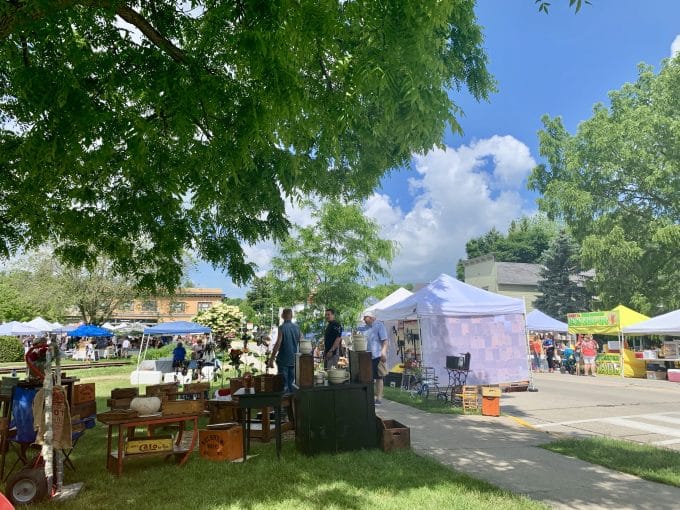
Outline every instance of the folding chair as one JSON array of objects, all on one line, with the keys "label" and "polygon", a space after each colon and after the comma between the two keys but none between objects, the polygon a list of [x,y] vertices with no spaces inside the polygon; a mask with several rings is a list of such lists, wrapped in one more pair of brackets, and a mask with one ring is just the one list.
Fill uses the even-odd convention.
[{"label": "folding chair", "polygon": [[96,414],[82,419],[78,416],[72,417],[71,424],[72,428],[72,432],[71,436],[72,442],[71,448],[61,450],[64,456],[64,464],[73,471],[76,471],[75,467],[70,457],[71,454],[74,450],[79,440],[85,433],[87,429],[96,427]]},{"label": "folding chair", "polygon": [[8,449],[11,448],[15,451],[17,458],[10,468],[5,479],[7,479],[17,466],[29,465],[28,451],[34,443],[36,438],[36,432],[33,427],[33,417],[32,404],[38,389],[29,387],[17,386],[13,388],[12,397],[11,413],[12,419],[9,426],[8,437]]}]

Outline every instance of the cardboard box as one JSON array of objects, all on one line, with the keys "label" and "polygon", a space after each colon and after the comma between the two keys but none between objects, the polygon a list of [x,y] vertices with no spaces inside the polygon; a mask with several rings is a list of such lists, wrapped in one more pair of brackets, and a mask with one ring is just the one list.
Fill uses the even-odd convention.
[{"label": "cardboard box", "polygon": [[169,452],[173,451],[173,441],[172,436],[169,435],[165,436],[161,436],[133,439],[128,439],[125,451],[126,455],[128,455]]},{"label": "cardboard box", "polygon": [[410,429],[396,420],[384,420],[376,416],[379,439],[379,444],[384,452],[390,452],[397,449],[410,449]]},{"label": "cardboard box", "polygon": [[206,430],[199,430],[199,450],[200,456],[207,459],[216,461],[233,460],[239,459],[243,457],[243,437],[242,426],[235,424],[216,424]]},{"label": "cardboard box", "polygon": [[645,378],[652,380],[666,380],[667,376],[666,371],[647,371],[646,373],[647,377]]},{"label": "cardboard box", "polygon": [[73,404],[80,404],[86,402],[90,402],[96,400],[95,383],[86,383],[74,385],[73,390]]}]

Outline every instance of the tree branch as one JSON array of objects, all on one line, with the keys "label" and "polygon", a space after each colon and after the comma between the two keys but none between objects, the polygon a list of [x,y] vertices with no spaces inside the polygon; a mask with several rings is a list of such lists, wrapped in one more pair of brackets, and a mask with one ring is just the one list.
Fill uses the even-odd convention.
[{"label": "tree branch", "polygon": [[189,59],[183,51],[166,38],[151,25],[142,15],[126,5],[116,7],[116,14],[125,21],[137,27],[152,43],[165,52],[174,60],[179,63],[186,64],[190,63]]}]

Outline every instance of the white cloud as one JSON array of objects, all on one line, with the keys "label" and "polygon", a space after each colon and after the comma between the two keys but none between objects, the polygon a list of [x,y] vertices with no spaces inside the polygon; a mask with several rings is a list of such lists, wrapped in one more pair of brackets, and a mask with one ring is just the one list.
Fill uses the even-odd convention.
[{"label": "white cloud", "polygon": [[412,210],[404,212],[386,195],[374,194],[364,205],[365,214],[381,224],[383,237],[397,241],[401,249],[392,266],[392,279],[399,282],[422,282],[430,280],[442,272],[454,275],[457,260],[465,255],[464,242],[495,227],[504,231],[511,221],[525,213],[519,191],[535,163],[527,146],[511,136],[494,136],[456,148],[437,149],[415,159],[414,164],[418,176],[409,180],[409,188],[414,200]]},{"label": "white cloud", "polygon": [[675,37],[675,38],[672,43],[670,48],[671,52],[671,57],[675,57],[679,52],[680,54],[680,34]]}]

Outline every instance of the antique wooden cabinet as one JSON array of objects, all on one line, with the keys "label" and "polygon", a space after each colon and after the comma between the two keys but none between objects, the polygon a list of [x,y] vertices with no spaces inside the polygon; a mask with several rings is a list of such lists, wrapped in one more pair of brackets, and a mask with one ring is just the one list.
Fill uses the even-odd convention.
[{"label": "antique wooden cabinet", "polygon": [[302,388],[295,393],[296,405],[296,448],[304,454],[314,454],[322,452],[334,452],[373,448],[377,448],[377,434],[373,390],[373,384],[343,384]]}]

